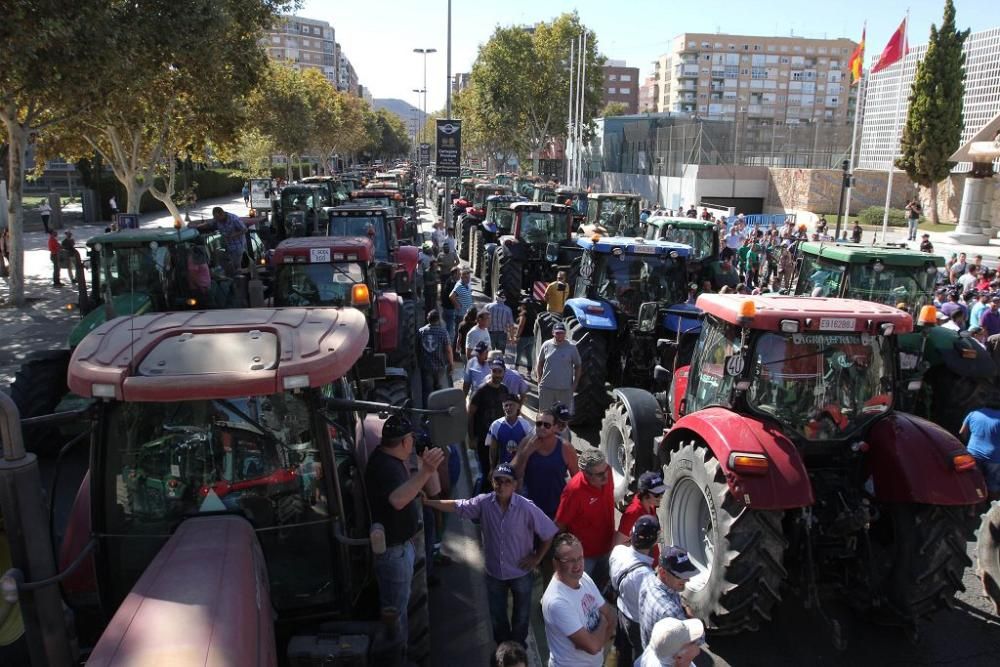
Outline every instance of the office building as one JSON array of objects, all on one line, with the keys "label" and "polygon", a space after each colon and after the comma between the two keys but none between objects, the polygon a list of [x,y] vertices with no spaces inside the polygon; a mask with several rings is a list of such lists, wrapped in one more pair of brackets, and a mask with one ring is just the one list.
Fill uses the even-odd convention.
[{"label": "office building", "polygon": [[607,60],[603,68],[602,97],[600,108],[604,108],[608,104],[614,102],[625,104],[627,114],[634,114],[638,112],[639,90],[639,70],[635,67],[628,67],[624,60]]}]

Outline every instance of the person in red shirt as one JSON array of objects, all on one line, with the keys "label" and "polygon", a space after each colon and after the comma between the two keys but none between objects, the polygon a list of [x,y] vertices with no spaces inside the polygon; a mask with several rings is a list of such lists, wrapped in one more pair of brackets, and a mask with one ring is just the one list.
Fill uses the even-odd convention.
[{"label": "person in red shirt", "polygon": [[50,259],[53,265],[53,276],[52,280],[53,286],[62,286],[60,264],[60,253],[61,247],[55,230],[50,230],[47,243],[48,249],[50,253]]},{"label": "person in red shirt", "polygon": [[614,545],[629,544],[632,527],[638,518],[646,515],[655,516],[663,495],[667,489],[662,476],[659,472],[649,471],[642,474],[638,481],[637,492],[621,517],[618,528],[614,535]]},{"label": "person in red shirt", "polygon": [[570,532],[577,536],[582,544],[585,561],[585,570],[601,589],[608,580],[608,557],[613,545],[614,523],[614,503],[613,486],[610,482],[610,468],[601,450],[591,449],[579,454],[579,472],[571,478],[562,492],[555,518],[556,523],[560,530]]}]

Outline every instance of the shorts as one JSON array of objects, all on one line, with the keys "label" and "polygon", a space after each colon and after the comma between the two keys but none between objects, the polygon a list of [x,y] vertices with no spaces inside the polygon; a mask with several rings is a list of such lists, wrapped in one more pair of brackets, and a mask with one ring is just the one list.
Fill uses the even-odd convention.
[{"label": "shorts", "polygon": [[1000,463],[985,460],[976,458],[977,465],[985,479],[988,492],[992,494],[996,494],[1000,493]]}]

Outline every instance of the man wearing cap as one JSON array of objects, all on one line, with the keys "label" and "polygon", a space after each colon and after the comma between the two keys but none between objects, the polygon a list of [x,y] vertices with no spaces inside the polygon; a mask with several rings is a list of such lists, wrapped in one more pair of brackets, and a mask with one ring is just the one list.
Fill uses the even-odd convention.
[{"label": "man wearing cap", "polygon": [[[517,371],[507,366],[505,361],[505,371],[503,383],[511,394],[517,396],[521,404],[523,405],[530,387],[522,375]],[[488,358],[491,363],[497,359],[504,361],[504,353],[499,350],[491,350],[488,354]]]},{"label": "man wearing cap", "polygon": [[447,331],[441,325],[440,316],[437,310],[429,310],[426,315],[427,324],[418,330],[418,339],[420,343],[420,365],[423,396],[425,402],[432,391],[452,386],[451,375],[454,364],[453,354]]},{"label": "man wearing cap", "polygon": [[641,641],[644,646],[648,646],[653,627],[659,621],[664,618],[675,618],[684,621],[687,617],[679,594],[685,589],[686,581],[698,574],[698,569],[689,559],[687,552],[677,547],[671,546],[665,548],[658,559],[655,576],[646,578],[641,584],[639,597]]},{"label": "man wearing cap", "polygon": [[603,585],[607,577],[607,559],[612,547],[614,529],[614,506],[613,485],[610,481],[611,472],[603,453],[598,449],[587,449],[578,456],[579,472],[572,477],[562,492],[555,520],[560,529],[571,532],[581,540],[586,560],[586,571],[599,585]]},{"label": "man wearing cap", "polygon": [[460,270],[460,280],[454,286],[449,294],[449,298],[457,315],[464,316],[474,304],[471,286],[471,269],[463,266]]},{"label": "man wearing cap", "polygon": [[517,451],[534,432],[534,427],[531,422],[521,415],[522,402],[518,396],[512,394],[503,400],[502,406],[504,414],[490,425],[486,439],[486,444],[489,449],[491,462],[494,466],[500,463],[509,463]]},{"label": "man wearing cap", "polygon": [[[445,327],[448,332],[450,341],[455,341],[458,312],[450,296],[459,280],[459,267],[453,266],[449,269],[444,269],[439,261],[439,270],[441,275],[440,298],[441,310],[443,322]],[[456,348],[455,350],[456,356],[462,351]]]},{"label": "man wearing cap", "polygon": [[506,296],[502,290],[498,290],[493,301],[485,306],[485,310],[490,316],[488,328],[492,349],[502,351],[506,349],[509,331],[514,324],[512,309],[506,304]]},{"label": "man wearing cap", "polygon": [[583,549],[579,539],[570,533],[561,533],[555,538],[552,551],[554,573],[542,597],[541,604],[549,653],[549,667],[602,667],[604,660],[603,650],[606,644],[614,637],[617,625],[614,609],[604,599],[599,588],[585,571]]},{"label": "man wearing cap", "polygon": [[661,473],[654,471],[648,471],[640,475],[637,486],[637,492],[621,517],[618,528],[614,536],[614,545],[627,544],[634,524],[641,516],[655,516],[659,507],[663,495],[667,489]]},{"label": "man wearing cap", "polygon": [[437,468],[444,459],[444,451],[436,447],[427,449],[420,458],[418,471],[411,477],[407,465],[413,451],[415,437],[409,420],[393,414],[383,424],[380,444],[369,457],[365,470],[365,485],[373,521],[383,525],[385,532],[386,551],[375,556],[374,567],[381,608],[392,607],[397,611],[402,635],[407,636],[407,614],[415,557],[412,539],[421,528],[421,509],[415,499],[428,480],[437,475]]},{"label": "man wearing cap", "polygon": [[987,338],[1000,333],[1000,306],[1000,296],[992,296],[990,302],[989,306],[981,316],[980,321],[980,325],[986,332]]},{"label": "man wearing cap", "polygon": [[652,630],[649,644],[634,667],[689,667],[701,651],[700,643],[704,637],[704,624],[698,619],[679,620],[674,618],[665,618],[658,622]]},{"label": "man wearing cap", "polygon": [[557,401],[568,407],[572,413],[574,392],[582,374],[582,360],[574,342],[566,340],[566,327],[561,321],[553,325],[553,338],[543,342],[535,363],[535,370],[538,381],[539,400],[538,404],[539,410],[545,410]]},{"label": "man wearing cap", "polygon": [[[463,518],[480,522],[484,553],[487,590],[494,642],[499,643],[512,639],[525,646],[529,625],[534,569],[541,562],[558,530],[555,524],[531,501],[515,492],[515,473],[509,464],[501,463],[492,472],[492,491],[465,500],[426,500],[429,507],[446,512],[452,512]],[[513,597],[513,608],[508,616],[508,592]]]},{"label": "man wearing cap", "polygon": [[490,319],[490,314],[485,310],[481,310],[476,317],[476,326],[469,330],[466,336],[465,343],[466,353],[470,358],[473,351],[479,343],[484,343],[489,347],[491,344],[491,338],[489,330]]},{"label": "man wearing cap", "polygon": [[472,355],[467,363],[463,378],[463,392],[467,396],[489,379],[490,372],[490,368],[488,360],[489,346],[486,342],[480,342],[476,346]]},{"label": "man wearing cap", "polygon": [[615,645],[618,652],[618,665],[631,665],[634,657],[642,651],[639,623],[639,605],[638,596],[643,579],[653,574],[653,561],[652,550],[657,544],[659,533],[659,522],[655,516],[642,516],[631,526],[629,538],[631,545],[621,544],[614,547],[609,558],[610,581],[613,589],[617,594],[618,628]]},{"label": "man wearing cap", "polygon": [[972,306],[970,310],[968,319],[970,327],[981,327],[981,318],[989,306],[990,295],[988,291],[982,291],[978,293],[976,301]]},{"label": "man wearing cap", "polygon": [[468,406],[469,443],[475,443],[481,473],[484,480],[492,468],[490,464],[490,453],[486,443],[489,428],[494,421],[504,416],[503,401],[509,397],[509,392],[502,382],[505,369],[502,359],[491,361],[489,380],[473,390]]},{"label": "man wearing cap", "polygon": [[921,252],[929,253],[933,253],[934,249],[932,244],[930,240],[930,235],[924,232],[919,248]]}]

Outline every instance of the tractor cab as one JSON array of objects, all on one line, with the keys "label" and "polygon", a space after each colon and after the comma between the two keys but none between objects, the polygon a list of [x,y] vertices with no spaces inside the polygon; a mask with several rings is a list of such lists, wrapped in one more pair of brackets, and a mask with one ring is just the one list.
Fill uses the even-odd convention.
[{"label": "tractor cab", "polygon": [[530,199],[532,198],[536,180],[537,179],[523,176],[516,176],[513,180],[513,189],[515,193],[523,197]]},{"label": "tractor cab", "polygon": [[646,219],[644,237],[648,240],[664,240],[687,245],[693,249],[689,262],[699,262],[706,265],[718,259],[720,250],[719,245],[719,237],[716,226],[710,222],[706,222],[683,217],[675,217],[657,216]]},{"label": "tractor cab", "polygon": [[340,205],[348,200],[350,190],[343,184],[339,178],[332,176],[310,176],[302,179],[301,182],[308,185],[314,185],[326,189],[326,198],[330,201],[332,206]]},{"label": "tractor cab", "polygon": [[411,217],[406,216],[404,195],[398,190],[386,188],[370,184],[363,190],[351,192],[351,203],[368,207],[382,207],[386,209],[388,216],[395,228],[397,238],[406,240],[412,243],[416,240],[417,226]]},{"label": "tractor cab", "polygon": [[490,281],[489,276],[489,271],[492,261],[492,255],[496,248],[498,240],[504,236],[512,233],[515,214],[510,205],[525,199],[509,192],[504,194],[497,194],[488,196],[483,206],[485,215],[483,220],[471,228],[469,236],[470,242],[470,262],[473,273],[488,285]]},{"label": "tractor cab", "polygon": [[507,187],[512,189],[514,182],[514,177],[510,174],[506,174],[502,173],[500,174],[496,174],[493,178],[493,182],[498,185],[508,186]]},{"label": "tractor cab", "polygon": [[610,236],[621,236],[626,237],[643,236],[643,231],[640,222],[640,196],[635,194],[597,193],[589,193],[588,200],[586,222],[581,229],[581,233],[588,236],[594,233]]},{"label": "tractor cab", "polygon": [[582,189],[566,187],[558,187],[555,192],[556,196],[555,201],[566,206],[570,206],[573,210],[575,225],[577,228],[585,222],[588,208],[588,192]]},{"label": "tractor cab", "polygon": [[562,201],[557,199],[555,186],[549,184],[539,183],[534,185],[531,200],[537,202],[555,203],[557,202],[561,204],[564,203]]},{"label": "tractor cab", "polygon": [[495,196],[511,194],[511,190],[508,186],[495,184],[483,183],[485,184],[478,184],[475,188],[474,198],[470,208],[478,212],[480,218],[485,217],[485,212],[487,199]]},{"label": "tractor cab", "polygon": [[509,304],[520,301],[522,290],[530,286],[533,295],[554,279],[559,268],[568,268],[573,261],[579,257],[580,251],[572,242],[572,209],[558,204],[520,201],[509,204],[513,215],[513,224],[509,234],[500,237],[489,269],[490,283],[487,288],[490,294],[504,293]]},{"label": "tractor cab", "polygon": [[319,235],[323,233],[322,225],[326,218],[329,210],[335,203],[327,187],[314,184],[290,184],[281,189],[279,198],[272,203],[273,219],[277,240],[297,236]]},{"label": "tractor cab", "polygon": [[375,268],[377,280],[393,286],[399,294],[409,295],[413,292],[418,257],[418,249],[410,245],[400,245],[397,228],[392,222],[387,209],[352,204],[335,208],[330,212],[329,233],[330,237],[366,237],[372,240],[374,250]]}]

